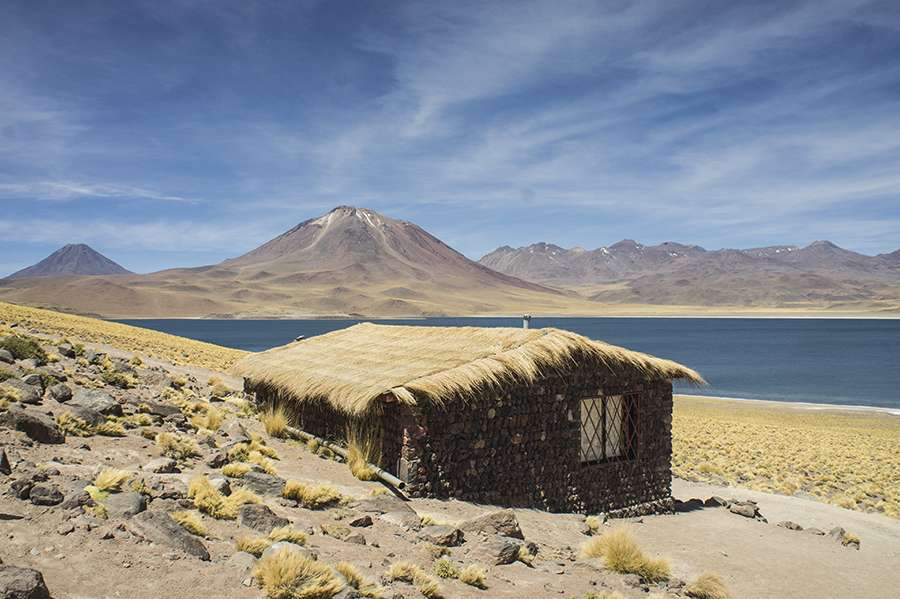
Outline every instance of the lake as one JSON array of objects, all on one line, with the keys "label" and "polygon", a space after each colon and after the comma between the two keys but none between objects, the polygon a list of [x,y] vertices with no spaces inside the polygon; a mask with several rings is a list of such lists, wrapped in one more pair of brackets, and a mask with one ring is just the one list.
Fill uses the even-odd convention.
[{"label": "lake", "polygon": [[[687,385],[677,385],[675,390],[694,394],[742,398],[900,408],[900,320],[872,319],[713,318],[534,318],[532,327],[551,326],[570,330],[593,338],[678,361],[699,371],[711,384],[700,390]],[[356,320],[212,320],[157,319],[153,320],[124,320],[120,322],[240,349],[259,351],[289,342],[299,335],[314,336],[361,322]],[[411,320],[394,319],[377,321],[386,324],[409,324],[433,326],[521,326],[520,318],[431,318]]]}]

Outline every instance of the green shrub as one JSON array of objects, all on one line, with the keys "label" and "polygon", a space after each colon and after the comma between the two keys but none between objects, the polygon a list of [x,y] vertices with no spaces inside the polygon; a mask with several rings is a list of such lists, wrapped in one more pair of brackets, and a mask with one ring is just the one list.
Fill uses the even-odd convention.
[{"label": "green shrub", "polygon": [[40,364],[46,364],[48,357],[46,353],[35,339],[30,337],[18,335],[13,335],[0,339],[0,348],[5,349],[11,353],[15,359],[19,360],[30,359],[35,359]]}]

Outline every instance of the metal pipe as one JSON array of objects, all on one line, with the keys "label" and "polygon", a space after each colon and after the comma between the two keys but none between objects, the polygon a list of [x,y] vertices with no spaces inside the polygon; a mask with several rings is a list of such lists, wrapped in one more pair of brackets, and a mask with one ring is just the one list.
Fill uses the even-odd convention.
[{"label": "metal pipe", "polygon": [[[295,438],[299,438],[305,441],[313,440],[326,447],[346,460],[347,458],[347,450],[331,442],[302,430],[289,426],[285,429]],[[406,483],[392,474],[373,464],[367,462],[367,466],[373,470],[380,480],[398,489],[403,489],[406,485]]]},{"label": "metal pipe", "polygon": [[525,329],[529,329],[532,316],[530,314],[526,314],[522,316],[523,320],[523,328]]}]

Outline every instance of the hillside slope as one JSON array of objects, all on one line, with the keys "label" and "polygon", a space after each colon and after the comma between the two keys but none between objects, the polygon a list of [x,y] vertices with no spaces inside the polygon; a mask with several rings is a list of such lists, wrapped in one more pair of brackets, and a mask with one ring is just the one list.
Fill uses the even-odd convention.
[{"label": "hillside slope", "polygon": [[8,279],[14,279],[36,277],[52,277],[72,275],[119,275],[132,274],[131,272],[85,244],[68,244],[57,250],[41,261],[33,265],[9,275]]}]

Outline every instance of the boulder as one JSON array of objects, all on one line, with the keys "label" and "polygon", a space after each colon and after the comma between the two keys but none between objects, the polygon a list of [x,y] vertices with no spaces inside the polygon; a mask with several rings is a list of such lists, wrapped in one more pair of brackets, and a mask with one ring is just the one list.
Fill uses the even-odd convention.
[{"label": "boulder", "polygon": [[12,364],[15,360],[13,355],[9,351],[5,349],[0,349],[0,361],[8,364]]},{"label": "boulder", "polygon": [[245,487],[257,493],[265,495],[280,497],[283,488],[286,481],[280,477],[261,472],[252,471],[245,474],[240,480],[241,486]]},{"label": "boulder", "polygon": [[210,483],[219,493],[226,496],[231,494],[231,488],[229,480],[223,476],[212,476],[208,478]]},{"label": "boulder", "polygon": [[0,597],[7,599],[52,599],[42,576],[39,571],[27,568],[21,568],[9,565],[0,565]]},{"label": "boulder", "polygon": [[0,474],[7,475],[12,475],[12,468],[7,455],[4,448],[0,447]]},{"label": "boulder", "polygon": [[94,410],[106,416],[121,416],[123,412],[120,404],[108,394],[98,389],[79,389],[69,401],[69,405],[84,407]]},{"label": "boulder", "polygon": [[93,426],[96,426],[106,422],[106,417],[96,410],[86,407],[74,405],[71,402],[64,405],[63,410]]},{"label": "boulder", "polygon": [[373,521],[370,515],[364,515],[351,519],[347,524],[352,527],[369,527],[373,525]]},{"label": "boulder", "polygon": [[32,487],[29,497],[31,502],[36,505],[45,506],[54,506],[63,502],[65,498],[62,492],[54,486],[38,484]]},{"label": "boulder", "polygon": [[320,530],[324,534],[345,542],[363,545],[367,544],[363,534],[353,530],[344,524],[338,523],[333,523],[325,522],[320,525]]},{"label": "boulder", "polygon": [[263,504],[248,504],[243,506],[239,509],[238,518],[238,522],[242,526],[267,534],[274,528],[285,526],[291,523],[288,519],[277,515],[267,506]]},{"label": "boulder", "polygon": [[161,457],[150,461],[142,467],[142,470],[153,473],[161,474],[164,473],[174,473],[178,472],[177,462],[173,459],[165,457]]},{"label": "boulder", "polygon": [[418,530],[421,526],[421,519],[413,510],[402,510],[400,511],[394,511],[383,513],[378,516],[379,520],[398,526],[408,530]]},{"label": "boulder", "polygon": [[249,435],[245,427],[240,422],[238,419],[231,419],[225,424],[221,430],[231,439],[249,439]]},{"label": "boulder", "polygon": [[31,386],[40,388],[43,392],[43,379],[40,374],[36,373],[30,373],[25,376],[21,379],[24,384]]},{"label": "boulder", "polygon": [[72,359],[76,358],[77,356],[76,352],[73,346],[69,344],[62,344],[57,347],[58,353],[62,356]]},{"label": "boulder", "polygon": [[472,543],[466,543],[471,546],[467,557],[471,560],[490,565],[501,565],[512,564],[518,560],[520,548],[523,544],[521,540],[505,536],[496,535],[485,538],[480,538]]},{"label": "boulder", "polygon": [[71,388],[64,383],[59,383],[48,388],[48,393],[51,398],[56,401],[62,403],[69,401],[73,396]]},{"label": "boulder", "polygon": [[726,499],[718,496],[712,496],[704,501],[704,505],[707,507],[727,507],[729,503]]},{"label": "boulder", "polygon": [[238,573],[237,577],[242,583],[250,577],[257,562],[256,557],[249,553],[241,551],[234,554],[227,560],[226,564]]},{"label": "boulder", "polygon": [[458,528],[447,525],[430,525],[422,528],[417,535],[418,538],[436,545],[450,547],[460,545],[463,541],[463,533]]},{"label": "boulder", "polygon": [[65,442],[65,437],[56,424],[52,419],[42,414],[28,412],[19,408],[13,408],[0,415],[0,426],[5,426],[25,433],[29,438],[40,443],[59,444]]},{"label": "boulder", "polygon": [[18,397],[18,401],[23,404],[32,405],[36,405],[41,403],[42,391],[39,387],[27,384],[23,381],[15,379],[11,379],[3,382],[0,386],[13,390]]},{"label": "boulder", "polygon": [[525,539],[519,525],[515,514],[512,510],[506,509],[487,513],[472,519],[466,520],[459,524],[458,528],[462,531],[466,533],[497,535],[519,539]]},{"label": "boulder", "polygon": [[758,507],[755,502],[747,500],[747,501],[731,501],[728,507],[730,512],[748,518],[755,518],[760,515]]},{"label": "boulder", "polygon": [[149,510],[138,514],[127,521],[127,526],[130,532],[151,542],[163,545],[196,557],[204,561],[209,561],[209,554],[205,546],[199,539],[188,532],[165,512],[153,510]]},{"label": "boulder", "polygon": [[134,492],[112,493],[102,502],[106,510],[109,518],[130,518],[142,512],[146,509],[146,502],[145,498],[142,494]]},{"label": "boulder", "polygon": [[144,411],[149,414],[165,418],[174,414],[181,414],[180,410],[177,406],[151,401],[138,401],[138,405],[143,407]]},{"label": "boulder", "polygon": [[220,468],[227,464],[230,461],[226,451],[217,451],[207,460],[206,465],[212,468]]}]

